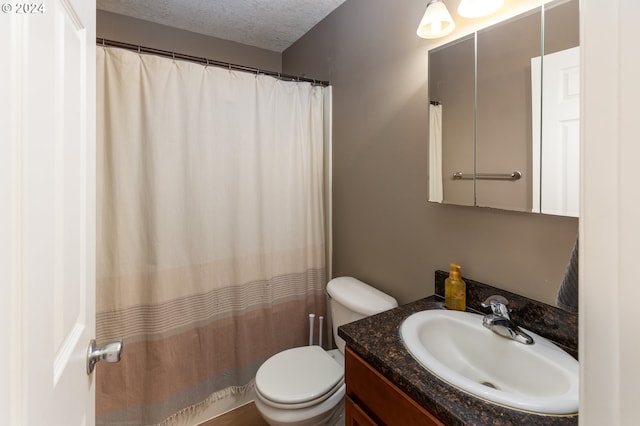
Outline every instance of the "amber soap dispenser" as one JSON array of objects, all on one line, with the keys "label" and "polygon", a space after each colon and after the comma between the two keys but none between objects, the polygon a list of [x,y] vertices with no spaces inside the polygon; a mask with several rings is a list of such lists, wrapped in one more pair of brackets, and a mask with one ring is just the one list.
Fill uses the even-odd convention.
[{"label": "amber soap dispenser", "polygon": [[445,281],[445,306],[449,309],[463,311],[466,309],[466,283],[462,280],[460,270],[461,266],[455,263],[450,263],[450,269],[449,276]]}]

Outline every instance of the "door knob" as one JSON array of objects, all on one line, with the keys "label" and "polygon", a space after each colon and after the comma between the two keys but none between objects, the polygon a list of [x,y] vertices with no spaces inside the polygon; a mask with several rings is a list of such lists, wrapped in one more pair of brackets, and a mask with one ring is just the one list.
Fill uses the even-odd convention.
[{"label": "door knob", "polygon": [[123,343],[122,339],[107,344],[101,348],[97,348],[95,338],[90,341],[87,353],[87,374],[90,375],[93,371],[97,362],[101,360],[104,360],[111,363],[120,362],[123,347]]}]

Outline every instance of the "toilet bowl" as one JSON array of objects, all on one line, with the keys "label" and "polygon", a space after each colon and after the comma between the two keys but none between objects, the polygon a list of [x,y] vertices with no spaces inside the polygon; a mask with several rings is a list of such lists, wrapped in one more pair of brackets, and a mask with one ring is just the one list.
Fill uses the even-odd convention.
[{"label": "toilet bowl", "polygon": [[[283,426],[287,425],[306,426],[335,425],[340,420],[345,392],[343,357],[339,350],[325,351],[320,346],[304,346],[283,351],[268,359],[260,368],[256,376],[256,406],[266,422],[272,426]],[[288,373],[283,376],[283,370]]]},{"label": "toilet bowl", "polygon": [[330,297],[329,304],[331,309],[334,335],[338,348],[327,352],[319,346],[305,346],[288,349],[272,356],[260,366],[256,375],[256,395],[255,404],[265,421],[272,426],[335,426],[344,424],[344,399],[346,387],[344,381],[344,341],[336,335],[339,326],[397,306],[395,299],[354,278],[348,277],[340,277],[331,280],[327,286],[327,292]]}]

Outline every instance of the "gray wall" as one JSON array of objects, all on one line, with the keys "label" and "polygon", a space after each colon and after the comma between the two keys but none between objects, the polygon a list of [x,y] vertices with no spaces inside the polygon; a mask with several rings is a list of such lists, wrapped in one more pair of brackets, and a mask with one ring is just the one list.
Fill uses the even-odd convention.
[{"label": "gray wall", "polygon": [[402,303],[433,294],[433,270],[445,269],[451,261],[462,263],[464,275],[548,303],[553,303],[578,230],[578,219],[469,207],[427,203],[427,139],[428,133],[427,52],[433,42],[417,38],[415,31],[425,9],[426,0],[407,0],[400,2],[384,0],[347,0],[344,4],[283,53],[283,72],[312,75],[316,78],[331,80],[333,87],[333,200],[334,275],[353,275],[376,286],[394,296]]},{"label": "gray wall", "polygon": [[282,54],[272,51],[203,35],[175,28],[104,11],[97,9],[97,37],[127,43],[194,56],[278,72],[282,72]]}]

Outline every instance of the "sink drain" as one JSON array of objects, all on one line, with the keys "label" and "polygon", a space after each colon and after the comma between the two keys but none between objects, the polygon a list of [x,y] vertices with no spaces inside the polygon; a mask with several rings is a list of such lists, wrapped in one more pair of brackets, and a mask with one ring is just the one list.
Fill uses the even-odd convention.
[{"label": "sink drain", "polygon": [[483,382],[478,382],[483,385],[494,389],[499,390],[499,388],[495,385],[492,383],[488,381],[481,381]]}]

